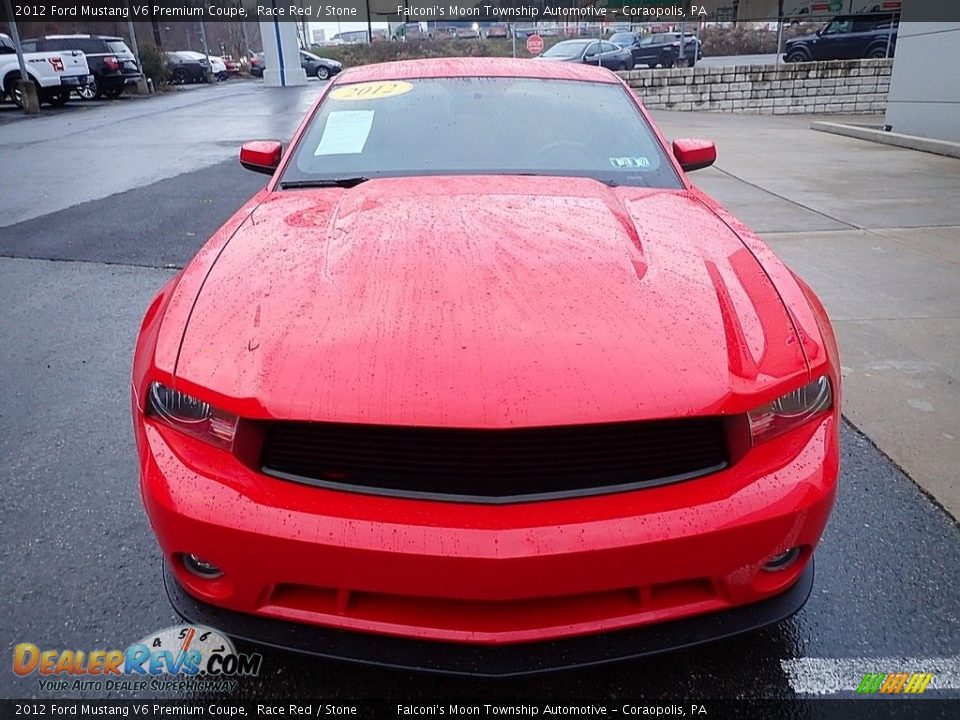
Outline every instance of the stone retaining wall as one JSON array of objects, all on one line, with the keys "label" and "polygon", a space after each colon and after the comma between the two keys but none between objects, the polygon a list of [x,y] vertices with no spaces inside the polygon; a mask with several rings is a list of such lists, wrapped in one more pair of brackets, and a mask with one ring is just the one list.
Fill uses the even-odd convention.
[{"label": "stone retaining wall", "polygon": [[888,59],[828,61],[774,65],[747,65],[736,67],[706,67],[634,70],[619,73],[649,109],[698,110],[756,114],[841,113],[856,114],[879,114],[885,111],[893,60]]}]

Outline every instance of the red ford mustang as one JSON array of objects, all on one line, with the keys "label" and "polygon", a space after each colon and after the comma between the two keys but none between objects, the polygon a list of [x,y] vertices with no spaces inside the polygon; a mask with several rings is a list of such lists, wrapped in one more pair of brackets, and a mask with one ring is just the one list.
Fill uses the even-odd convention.
[{"label": "red ford mustang", "polygon": [[702,642],[783,620],[804,604],[813,582],[812,556],[833,505],[838,471],[839,363],[833,331],[818,299],[752,232],[688,182],[685,174],[715,161],[714,144],[699,140],[665,141],[633,94],[614,74],[590,66],[493,59],[393,62],[348,71],[327,87],[284,153],[275,141],[245,144],[240,161],[273,177],[159,293],[146,312],[136,349],[131,386],[142,496],[164,556],[167,591],[180,615],[235,636],[330,657],[458,673],[501,675],[609,661]]}]

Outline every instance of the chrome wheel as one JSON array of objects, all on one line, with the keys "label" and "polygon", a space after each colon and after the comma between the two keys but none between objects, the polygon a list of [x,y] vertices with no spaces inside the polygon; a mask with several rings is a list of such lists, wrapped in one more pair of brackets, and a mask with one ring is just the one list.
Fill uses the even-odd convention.
[{"label": "chrome wheel", "polygon": [[83,100],[93,100],[98,98],[100,94],[99,90],[95,81],[92,85],[81,85],[76,91],[79,97]]}]

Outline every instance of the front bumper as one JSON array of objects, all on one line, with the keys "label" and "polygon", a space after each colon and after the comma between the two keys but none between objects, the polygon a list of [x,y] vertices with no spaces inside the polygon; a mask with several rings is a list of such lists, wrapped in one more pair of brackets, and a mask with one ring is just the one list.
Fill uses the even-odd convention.
[{"label": "front bumper", "polygon": [[[834,501],[838,465],[837,416],[830,415],[753,449],[728,469],[695,480],[631,492],[517,505],[492,506],[380,497],[316,488],[267,477],[251,468],[257,465],[136,415],[135,425],[141,462],[141,492],[152,524],[176,582],[170,595],[184,616],[206,623],[199,609],[212,605],[227,611],[208,622],[240,636],[285,645],[261,629],[279,619],[291,628],[314,627],[318,634],[337,631],[374,634],[379,649],[402,637],[436,648],[457,644],[489,650],[526,656],[525,646],[578,638],[588,646],[618,630],[649,628],[696,616],[708,617],[694,637],[720,637],[740,630],[703,631],[711,627],[747,629],[780,619],[799,608],[808,566]],[[210,581],[193,576],[183,567],[182,554],[193,553],[223,569],[223,577]],[[777,573],[760,570],[765,559],[792,546],[803,549],[798,563]],[[764,616],[760,602],[783,596],[776,612]],[[231,632],[237,614],[251,623]],[[277,637],[293,637],[298,631],[280,629]],[[733,611],[736,623],[718,619]]]},{"label": "front bumper", "polygon": [[168,564],[164,563],[164,582],[169,599],[177,613],[188,622],[218,629],[234,638],[323,658],[405,670],[482,677],[508,677],[579,668],[644,657],[715,641],[758,629],[783,621],[801,609],[809,597],[814,582],[814,562],[810,561],[795,584],[785,592],[767,600],[729,610],[651,626],[559,640],[495,647],[424,641],[349,632],[298,623],[278,622],[265,618],[226,610],[196,599],[179,585]]}]

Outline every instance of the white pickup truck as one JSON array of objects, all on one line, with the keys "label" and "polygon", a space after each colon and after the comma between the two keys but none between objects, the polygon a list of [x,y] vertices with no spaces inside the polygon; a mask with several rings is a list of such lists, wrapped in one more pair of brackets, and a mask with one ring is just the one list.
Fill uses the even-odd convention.
[{"label": "white pickup truck", "polygon": [[[85,55],[82,51],[68,50],[69,51],[24,53],[24,58],[28,74],[37,88],[39,100],[54,105],[62,105],[68,100],[72,91],[93,81]],[[13,41],[8,35],[0,33],[0,102],[7,95],[18,105],[22,104],[21,94],[16,83],[21,79],[19,63]]]}]

